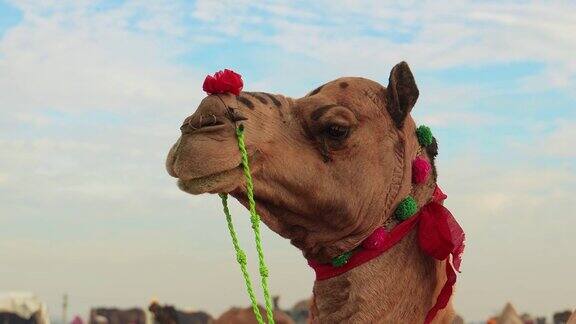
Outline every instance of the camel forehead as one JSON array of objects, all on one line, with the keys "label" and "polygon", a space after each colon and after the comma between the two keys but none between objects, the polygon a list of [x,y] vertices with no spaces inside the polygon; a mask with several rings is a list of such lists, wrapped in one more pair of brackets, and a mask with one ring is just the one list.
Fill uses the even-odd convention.
[{"label": "camel forehead", "polygon": [[306,102],[309,104],[327,104],[332,103],[345,106],[361,114],[365,113],[371,115],[374,111],[374,107],[382,108],[385,104],[386,88],[377,82],[372,80],[360,77],[342,77],[328,82],[320,86],[312,91],[304,97],[298,100],[301,102]]},{"label": "camel forehead", "polygon": [[313,95],[322,94],[326,96],[332,95],[340,93],[344,91],[351,93],[357,92],[361,92],[365,89],[372,89],[383,88],[379,83],[372,80],[361,77],[342,77],[337,79],[330,81],[320,86],[309,93],[306,97],[315,96]]}]

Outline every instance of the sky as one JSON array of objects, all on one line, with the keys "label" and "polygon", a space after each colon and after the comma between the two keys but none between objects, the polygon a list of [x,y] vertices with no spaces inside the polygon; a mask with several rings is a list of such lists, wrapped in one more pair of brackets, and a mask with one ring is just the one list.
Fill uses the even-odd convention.
[{"label": "sky", "polygon": [[[328,0],[306,1],[176,1],[0,0],[0,279],[0,291],[31,290],[46,302],[55,319],[60,315],[62,294],[69,293],[71,314],[87,315],[90,306],[146,306],[152,298],[184,308],[203,309],[215,315],[234,305],[249,305],[217,196],[193,196],[180,192],[163,167],[167,151],[179,135],[181,121],[192,113],[205,95],[200,88],[205,75],[229,67],[242,74],[246,89],[300,97],[321,84],[341,76],[364,76],[386,85],[391,68],[403,59],[409,63],[421,93],[412,115],[418,123],[430,125],[441,146],[438,160],[439,182],[449,197],[446,204],[467,232],[467,245],[455,297],[455,309],[468,320],[482,320],[499,311],[510,300],[519,311],[542,315],[576,307],[575,259],[576,233],[576,169],[574,144],[576,126],[576,4],[570,0],[545,3],[521,1],[388,1]],[[298,250],[263,227],[264,248],[270,271],[270,288],[285,309],[310,296],[314,276]],[[241,241],[248,251],[249,261],[256,262],[247,212],[236,203],[231,206]]]}]

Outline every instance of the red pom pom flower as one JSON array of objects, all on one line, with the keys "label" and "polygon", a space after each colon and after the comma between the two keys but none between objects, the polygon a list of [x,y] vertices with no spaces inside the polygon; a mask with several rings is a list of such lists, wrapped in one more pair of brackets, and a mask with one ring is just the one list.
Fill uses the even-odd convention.
[{"label": "red pom pom flower", "polygon": [[225,68],[225,70],[216,72],[213,76],[207,75],[204,81],[203,85],[203,89],[208,95],[214,94],[227,93],[231,93],[238,96],[243,87],[243,82],[240,74],[238,74],[231,70]]},{"label": "red pom pom flower", "polygon": [[429,175],[432,168],[429,162],[423,158],[421,157],[415,157],[417,158],[413,161],[412,170],[412,179],[413,183],[417,184],[421,184],[425,182],[428,178]]},{"label": "red pom pom flower", "polygon": [[379,227],[368,237],[362,242],[362,247],[369,250],[377,250],[382,248],[385,242],[388,233],[383,227]]}]

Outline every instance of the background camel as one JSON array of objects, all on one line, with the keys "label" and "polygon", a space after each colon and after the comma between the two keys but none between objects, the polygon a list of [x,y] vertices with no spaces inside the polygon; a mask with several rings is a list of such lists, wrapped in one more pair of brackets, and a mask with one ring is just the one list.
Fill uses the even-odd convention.
[{"label": "background camel", "polygon": [[576,311],[575,309],[572,313],[571,317],[568,319],[567,324],[576,324]]},{"label": "background camel", "polygon": [[[256,324],[258,323],[251,307],[241,308],[237,307],[233,307],[222,314],[215,320],[208,314],[204,312],[185,312],[177,310],[175,307],[168,305],[161,305],[155,301],[150,304],[148,308],[154,317],[154,322],[158,324]],[[279,298],[277,295],[274,299],[274,309],[273,311],[275,324],[294,324],[299,323],[294,321],[291,317],[279,308]],[[303,315],[297,304],[291,311],[296,311],[300,322],[306,322],[302,315],[307,317],[307,313]],[[262,306],[259,306],[263,318],[267,322],[266,312]]]},{"label": "background camel", "polygon": [[143,310],[138,308],[125,309],[109,308],[95,308],[90,311],[89,324],[98,324],[102,323],[111,324],[146,324],[146,316]]},{"label": "background camel", "polygon": [[190,312],[178,310],[173,306],[169,305],[161,305],[157,302],[153,301],[148,307],[149,311],[153,314],[155,324],[214,324],[214,319],[210,315],[206,313],[201,311],[195,312]]},{"label": "background camel", "polygon": [[[213,324],[256,324],[258,323],[254,314],[252,307],[241,308],[233,307],[222,314]],[[273,310],[274,318],[274,322],[277,324],[294,324],[292,318],[282,311],[278,309]],[[260,304],[259,307],[260,311],[266,324],[268,321],[266,311]]]},{"label": "background camel", "polygon": [[[193,194],[226,192],[247,205],[238,149],[235,134],[235,126],[240,123],[245,126],[246,142],[251,161],[258,212],[266,225],[300,249],[308,260],[324,263],[356,247],[377,228],[385,224],[394,226],[392,213],[401,200],[411,193],[420,208],[430,201],[435,187],[436,174],[420,185],[412,187],[412,162],[418,155],[432,163],[437,149],[435,143],[427,150],[422,149],[415,134],[416,126],[409,114],[420,94],[407,64],[403,62],[392,68],[387,88],[369,79],[354,77],[339,78],[316,89],[299,99],[259,92],[243,92],[236,96],[229,93],[205,97],[193,115],[185,119],[181,129],[182,135],[169,151],[166,164],[169,174],[178,178],[178,185],[183,191]],[[415,239],[415,233],[411,233],[392,249],[373,260],[334,278],[314,282],[312,316],[319,323],[417,323],[423,321],[445,280],[443,262],[436,261],[422,252]],[[436,322],[450,322],[454,313],[450,305],[436,316]]]}]

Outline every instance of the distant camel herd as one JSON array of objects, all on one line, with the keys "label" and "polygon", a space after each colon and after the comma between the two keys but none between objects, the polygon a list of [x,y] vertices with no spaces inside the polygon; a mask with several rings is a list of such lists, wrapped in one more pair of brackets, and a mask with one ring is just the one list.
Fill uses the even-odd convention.
[{"label": "distant camel herd", "polygon": [[[148,308],[150,315],[149,317],[144,310],[139,308],[124,309],[110,308],[98,308],[92,309],[90,313],[89,324],[225,324],[257,324],[256,319],[251,307],[244,308],[234,307],[226,311],[217,318],[212,317],[210,314],[202,311],[186,311],[177,309],[171,305],[162,305],[157,302],[152,302]],[[309,311],[308,313],[309,301],[305,300],[298,303],[290,310],[283,311],[278,306],[278,297],[274,297],[274,302],[275,306],[274,313],[274,322],[278,324],[301,324],[308,323]],[[266,320],[266,313],[262,307],[261,312]]]}]

